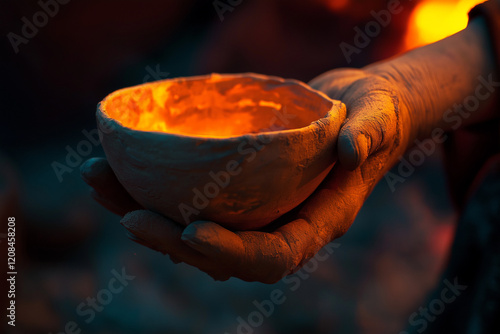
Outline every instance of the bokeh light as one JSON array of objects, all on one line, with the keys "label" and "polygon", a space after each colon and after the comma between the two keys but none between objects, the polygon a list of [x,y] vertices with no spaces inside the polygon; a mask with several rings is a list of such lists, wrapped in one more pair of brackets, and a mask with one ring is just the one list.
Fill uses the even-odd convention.
[{"label": "bokeh light", "polygon": [[467,26],[468,18],[468,12],[477,4],[484,2],[484,0],[424,0],[417,5],[411,15],[409,22],[408,31],[406,37],[406,50],[412,49],[424,45],[432,43],[456,33],[463,29]]}]

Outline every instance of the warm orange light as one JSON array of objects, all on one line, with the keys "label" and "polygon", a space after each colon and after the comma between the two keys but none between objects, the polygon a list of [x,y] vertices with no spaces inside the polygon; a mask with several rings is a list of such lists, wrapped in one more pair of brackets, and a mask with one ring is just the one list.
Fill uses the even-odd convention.
[{"label": "warm orange light", "polygon": [[333,11],[335,12],[338,11],[345,9],[349,4],[349,0],[326,0],[325,2],[328,8]]},{"label": "warm orange light", "polygon": [[484,0],[424,0],[415,7],[409,21],[408,31],[406,37],[406,50],[432,43],[454,34],[462,30],[467,26],[468,18],[468,12],[477,4],[484,2]]},{"label": "warm orange light", "polygon": [[168,133],[221,138],[241,135],[251,133],[275,131],[304,127],[325,116],[332,104],[318,95],[296,83],[232,76],[214,75],[206,77],[183,78],[150,83],[117,91],[108,97],[102,105],[108,116],[119,121],[122,125],[137,130],[164,132]]}]

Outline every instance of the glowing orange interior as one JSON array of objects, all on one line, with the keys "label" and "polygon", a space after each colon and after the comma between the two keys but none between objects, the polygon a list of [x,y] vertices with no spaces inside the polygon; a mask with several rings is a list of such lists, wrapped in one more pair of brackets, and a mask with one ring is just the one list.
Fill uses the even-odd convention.
[{"label": "glowing orange interior", "polygon": [[274,131],[304,127],[325,116],[332,106],[332,102],[294,82],[281,82],[277,80],[257,77],[212,75],[207,77],[185,78],[155,82],[120,90],[107,97],[101,105],[105,113],[125,126],[136,130],[155,131],[196,136],[215,137],[229,137],[258,132]]}]

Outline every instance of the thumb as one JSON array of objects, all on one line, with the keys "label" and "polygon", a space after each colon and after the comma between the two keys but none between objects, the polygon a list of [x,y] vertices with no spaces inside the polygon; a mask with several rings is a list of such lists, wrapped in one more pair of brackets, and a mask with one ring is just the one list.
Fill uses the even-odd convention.
[{"label": "thumb", "polygon": [[216,279],[223,280],[233,276],[246,281],[259,281],[265,283],[274,283],[278,281],[286,274],[290,272],[291,264],[290,248],[284,239],[282,235],[257,231],[232,232],[213,222],[200,221],[192,223],[186,227],[182,235],[182,240],[188,245],[206,257],[207,261],[213,261],[217,263],[217,267],[207,273]]},{"label": "thumb", "polygon": [[396,98],[385,92],[372,92],[350,103],[346,103],[347,107],[347,121],[343,126],[340,131],[338,142],[338,153],[340,162],[347,170],[353,170],[363,164],[369,156],[382,149],[392,147],[399,145],[399,130],[398,104]]}]

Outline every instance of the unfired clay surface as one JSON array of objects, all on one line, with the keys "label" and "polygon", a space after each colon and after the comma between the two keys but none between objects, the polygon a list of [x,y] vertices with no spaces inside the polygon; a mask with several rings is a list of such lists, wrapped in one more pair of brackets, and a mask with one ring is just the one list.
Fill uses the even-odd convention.
[{"label": "unfired clay surface", "polygon": [[132,197],[143,206],[185,225],[196,220],[211,220],[233,230],[247,230],[261,228],[298,205],[312,193],[332,168],[336,160],[334,152],[339,129],[345,117],[345,107],[340,101],[334,101],[298,81],[253,74],[214,75],[166,80],[123,89],[112,93],[101,102],[97,110],[97,123],[102,136],[102,144],[110,164],[119,180]]}]

